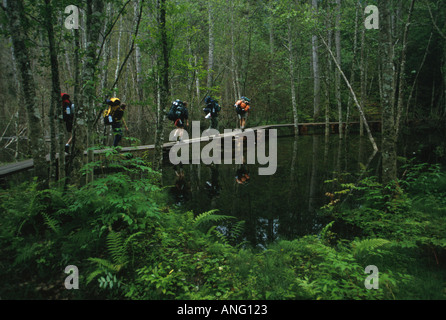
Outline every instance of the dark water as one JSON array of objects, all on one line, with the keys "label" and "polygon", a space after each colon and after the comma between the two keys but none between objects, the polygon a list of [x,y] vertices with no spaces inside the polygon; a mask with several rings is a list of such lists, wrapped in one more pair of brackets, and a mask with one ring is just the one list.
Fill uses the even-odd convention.
[{"label": "dark water", "polygon": [[[302,135],[295,138],[288,127],[278,131],[277,171],[272,175],[258,175],[258,169],[267,165],[250,164],[246,165],[227,164],[211,165],[199,164],[185,165],[180,169],[168,165],[163,171],[163,184],[169,187],[172,202],[180,206],[182,210],[192,210],[196,215],[216,208],[220,214],[232,216],[245,222],[243,238],[255,246],[263,246],[278,239],[293,239],[300,236],[317,233],[328,222],[319,209],[330,201],[326,194],[339,190],[339,185],[325,181],[336,179],[345,183],[356,183],[365,168],[368,175],[380,175],[381,156],[379,152],[372,158],[373,152],[371,144],[366,136],[362,137],[356,134],[350,134],[348,139],[340,140],[337,134],[332,134],[327,138],[322,134]],[[440,163],[446,166],[446,130],[444,126],[439,129],[411,127],[410,134],[402,133],[398,146],[398,157],[415,158],[417,162]],[[2,188],[32,179],[32,170],[2,178]],[[380,144],[380,135],[376,131],[374,135],[379,148]]]},{"label": "dark water", "polygon": [[[287,136],[287,131],[279,132],[277,162],[277,170],[274,175],[264,176],[258,174],[258,165],[221,164],[217,165],[185,165],[181,168],[177,167],[164,170],[163,183],[170,186],[172,201],[184,209],[194,211],[195,215],[216,208],[220,214],[229,215],[245,221],[244,238],[253,245],[263,247],[268,243],[280,239],[292,239],[304,235],[318,233],[323,225],[328,222],[320,212],[320,208],[329,202],[329,198],[325,193],[339,190],[339,184],[326,181],[336,179],[345,183],[356,183],[362,174],[380,176],[380,152],[373,157],[373,147],[366,136],[352,135],[342,141],[335,133],[327,138],[323,135]],[[409,158],[418,157],[419,162],[445,162],[445,145],[444,132],[421,131],[402,137],[399,146],[399,156]],[[248,178],[243,183],[243,173],[248,173]],[[379,146],[379,134],[375,132],[375,138]]]}]

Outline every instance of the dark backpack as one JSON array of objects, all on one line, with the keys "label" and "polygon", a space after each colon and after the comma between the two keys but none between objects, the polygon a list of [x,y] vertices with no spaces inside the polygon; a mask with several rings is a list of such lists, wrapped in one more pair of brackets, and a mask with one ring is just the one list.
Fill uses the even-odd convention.
[{"label": "dark backpack", "polygon": [[182,101],[177,99],[173,102],[169,111],[167,115],[167,118],[172,121],[174,121],[178,119],[183,117],[185,112],[185,108],[183,103]]},{"label": "dark backpack", "polygon": [[207,97],[205,101],[206,105],[206,107],[202,109],[206,114],[210,113],[215,114],[221,111],[221,107],[220,106],[216,101],[209,97]]}]

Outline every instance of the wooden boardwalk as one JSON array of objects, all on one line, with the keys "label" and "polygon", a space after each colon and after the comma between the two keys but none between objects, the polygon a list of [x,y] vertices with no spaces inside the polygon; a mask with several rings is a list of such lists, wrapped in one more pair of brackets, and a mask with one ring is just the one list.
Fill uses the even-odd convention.
[{"label": "wooden boardwalk", "polygon": [[[4,177],[16,173],[28,170],[34,168],[34,163],[33,159],[31,159],[18,162],[0,166],[0,177]],[[303,135],[308,134],[313,129],[324,129],[326,124],[324,122],[320,123],[299,123],[299,133]],[[241,131],[235,130],[230,133],[224,134],[222,133],[217,136],[203,137],[184,140],[185,143],[192,143],[203,142],[211,140],[214,138],[222,138],[226,136],[237,136],[238,134],[242,134]],[[151,150],[155,150],[155,144],[145,145],[130,147],[122,147],[120,150],[121,153],[128,152],[134,152]],[[292,124],[279,124],[265,125],[256,127],[248,128],[254,131],[287,127],[292,127],[295,125],[291,123]],[[339,122],[330,122],[329,124],[331,133],[337,133]],[[381,122],[379,121],[373,121],[368,123],[369,125],[379,130]],[[177,142],[168,142],[163,144],[163,150],[168,150]],[[98,149],[94,150],[94,154],[103,154],[111,149]],[[358,125],[360,122],[350,122],[350,125]],[[49,161],[49,156],[47,156],[47,161]],[[84,152],[85,156],[88,152]]]}]

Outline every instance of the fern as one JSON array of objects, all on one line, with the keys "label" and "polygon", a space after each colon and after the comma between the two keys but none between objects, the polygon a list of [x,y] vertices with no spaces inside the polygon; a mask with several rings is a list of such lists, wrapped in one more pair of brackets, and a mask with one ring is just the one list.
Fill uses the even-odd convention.
[{"label": "fern", "polygon": [[367,252],[368,253],[375,251],[378,248],[390,243],[391,241],[384,239],[378,238],[374,238],[376,239],[367,239],[354,241],[352,242],[353,254],[356,258],[364,256]]},{"label": "fern", "polygon": [[201,214],[194,218],[193,222],[195,226],[199,227],[208,224],[216,223],[220,223],[226,220],[233,219],[236,217],[231,216],[214,214],[214,212],[218,211],[217,209],[213,209],[213,210],[208,211]]},{"label": "fern", "polygon": [[126,264],[127,263],[127,259],[126,248],[122,239],[121,234],[113,231],[110,231],[110,232],[107,237],[107,244],[108,250],[112,258],[112,260],[116,265],[120,265],[122,266]]},{"label": "fern", "polygon": [[44,218],[45,222],[46,225],[57,234],[60,234],[60,230],[59,221],[58,221],[49,215],[43,212],[41,213]]},{"label": "fern", "polygon": [[231,235],[232,239],[235,239],[241,236],[244,230],[245,222],[246,221],[238,221],[231,229]]},{"label": "fern", "polygon": [[97,264],[98,268],[90,274],[87,278],[87,284],[97,276],[104,273],[111,272],[117,273],[129,263],[129,258],[128,253],[129,245],[133,242],[134,238],[143,232],[138,232],[129,236],[127,239],[123,240],[121,233],[116,232],[111,230],[107,237],[107,248],[109,253],[111,257],[111,261],[105,259],[97,258],[89,258],[88,260],[92,262]]}]

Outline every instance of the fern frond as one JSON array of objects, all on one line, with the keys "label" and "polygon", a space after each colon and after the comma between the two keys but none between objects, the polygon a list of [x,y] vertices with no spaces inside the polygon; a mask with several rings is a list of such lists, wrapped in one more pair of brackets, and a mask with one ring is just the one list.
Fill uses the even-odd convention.
[{"label": "fern frond", "polygon": [[88,260],[95,263],[100,267],[102,267],[108,270],[116,272],[120,270],[121,269],[121,265],[117,265],[107,260],[99,258],[88,258]]},{"label": "fern frond", "polygon": [[124,242],[124,247],[127,251],[129,245],[133,242],[135,237],[143,233],[144,232],[137,232],[133,234],[128,237]]},{"label": "fern frond", "polygon": [[235,239],[242,235],[243,231],[244,231],[245,221],[239,221],[234,224],[234,225],[231,229],[231,238],[234,239]]},{"label": "fern frond", "polygon": [[215,234],[218,239],[218,241],[226,245],[228,244],[228,238],[220,231],[216,229],[213,229],[213,233]]},{"label": "fern frond", "polygon": [[220,223],[226,220],[232,219],[236,218],[232,216],[212,214],[218,210],[214,209],[203,213],[197,216],[193,221],[194,225],[196,226],[200,226],[209,223]]},{"label": "fern frond", "polygon": [[112,231],[111,230],[107,237],[107,247],[110,254],[112,258],[112,260],[115,264],[122,265],[126,264],[127,261],[126,248],[123,241],[120,233]]},{"label": "fern frond", "polygon": [[374,238],[376,239],[367,239],[354,241],[352,242],[353,254],[356,257],[360,256],[366,253],[369,253],[374,251],[378,248],[390,243],[391,241],[384,239],[378,238]]},{"label": "fern frond", "polygon": [[194,224],[199,224],[201,220],[203,220],[207,219],[206,217],[213,214],[213,213],[219,211],[216,209],[211,210],[206,212],[204,212],[196,216],[193,220]]},{"label": "fern frond", "polygon": [[94,271],[88,275],[86,282],[87,285],[97,276],[105,272],[105,271],[101,269],[98,269]]},{"label": "fern frond", "polygon": [[45,223],[47,226],[57,234],[61,233],[60,232],[60,230],[59,221],[58,221],[49,215],[44,212],[41,212],[42,216],[44,217]]}]

